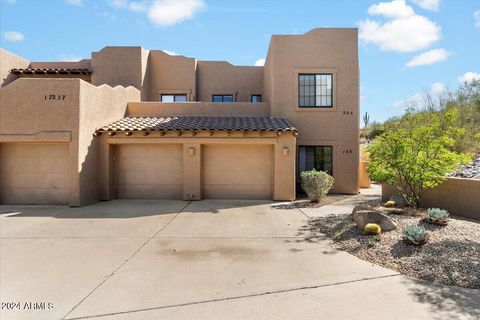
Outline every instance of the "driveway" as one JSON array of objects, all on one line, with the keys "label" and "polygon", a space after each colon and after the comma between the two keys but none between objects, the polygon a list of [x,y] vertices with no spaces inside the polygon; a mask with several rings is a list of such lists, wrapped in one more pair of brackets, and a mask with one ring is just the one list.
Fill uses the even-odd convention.
[{"label": "driveway", "polygon": [[347,318],[370,319],[373,314],[381,314],[383,319],[447,319],[456,318],[473,319],[480,315],[478,291],[432,285],[411,279],[333,249],[329,240],[322,238],[311,239],[305,229],[309,216],[322,215],[331,210],[348,211],[350,206],[363,200],[361,195],[326,208],[302,210],[267,201],[209,200],[190,202],[167,200],[116,200],[79,208],[60,206],[0,206],[0,259],[0,296],[2,303],[11,302],[10,311],[2,304],[1,319],[251,319],[343,319]]}]

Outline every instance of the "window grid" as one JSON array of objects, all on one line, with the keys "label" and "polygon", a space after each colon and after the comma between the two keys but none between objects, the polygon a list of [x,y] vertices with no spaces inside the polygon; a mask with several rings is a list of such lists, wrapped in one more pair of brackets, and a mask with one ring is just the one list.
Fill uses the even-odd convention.
[{"label": "window grid", "polygon": [[233,102],[233,95],[212,95],[212,102]]},{"label": "window grid", "polygon": [[299,74],[298,78],[299,92],[299,107],[306,108],[328,108],[333,107],[333,74]]}]

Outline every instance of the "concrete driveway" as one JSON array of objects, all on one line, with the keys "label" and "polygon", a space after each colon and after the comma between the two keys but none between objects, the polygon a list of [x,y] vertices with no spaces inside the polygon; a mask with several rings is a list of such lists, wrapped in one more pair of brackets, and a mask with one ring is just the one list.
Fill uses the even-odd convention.
[{"label": "concrete driveway", "polygon": [[[325,209],[303,211],[265,201],[211,200],[192,202],[165,200],[116,200],[79,208],[60,206],[0,206],[0,268],[0,298],[2,302],[1,319],[8,319],[283,319],[343,319],[347,318],[370,319],[373,313],[385,319],[476,319],[480,314],[478,291],[432,285],[411,279],[333,249],[329,241],[322,238],[311,239],[305,229],[309,216],[322,215]],[[344,203],[335,204],[335,210],[343,210],[362,199],[355,197]]]}]

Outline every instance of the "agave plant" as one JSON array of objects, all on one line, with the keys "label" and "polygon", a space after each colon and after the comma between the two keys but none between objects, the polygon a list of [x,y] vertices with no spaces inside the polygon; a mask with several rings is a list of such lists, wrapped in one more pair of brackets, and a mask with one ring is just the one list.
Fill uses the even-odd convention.
[{"label": "agave plant", "polygon": [[426,214],[425,221],[426,221],[433,224],[442,225],[447,225],[449,220],[449,215],[448,211],[442,209],[436,208],[429,208],[427,211],[427,216]]},{"label": "agave plant", "polygon": [[404,230],[403,229],[402,237],[407,243],[416,245],[420,245],[424,244],[427,240],[428,239],[428,235],[427,231],[423,227],[415,225],[408,225],[410,226],[406,226]]}]

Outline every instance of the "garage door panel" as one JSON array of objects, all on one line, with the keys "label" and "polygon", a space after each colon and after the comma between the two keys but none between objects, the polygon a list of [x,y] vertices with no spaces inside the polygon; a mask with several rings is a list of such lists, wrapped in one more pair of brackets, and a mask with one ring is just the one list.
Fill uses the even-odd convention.
[{"label": "garage door panel", "polygon": [[68,144],[23,144],[14,143],[10,144],[1,144],[0,149],[0,200],[3,203],[22,204],[67,204],[69,201],[69,165],[70,161]]},{"label": "garage door panel", "polygon": [[170,198],[172,199],[179,198],[182,193],[183,185],[157,185],[153,186],[144,184],[145,185],[119,185],[117,188],[117,197],[127,199],[155,199]]},{"label": "garage door panel", "polygon": [[118,198],[181,198],[183,193],[183,147],[180,145],[150,145],[121,145],[117,147],[116,154],[116,190]]},{"label": "garage door panel", "polygon": [[271,196],[271,186],[253,185],[235,185],[231,184],[229,185],[209,185],[208,188],[205,188],[204,195],[205,198],[242,199],[269,199]]},{"label": "garage door panel", "polygon": [[247,173],[243,172],[233,171],[229,171],[227,172],[205,172],[205,184],[216,184],[225,185],[232,184],[255,185],[267,185],[271,183],[271,172],[269,171],[257,172],[259,171],[251,171]]},{"label": "garage door panel", "polygon": [[118,184],[128,184],[139,185],[143,184],[148,185],[161,185],[178,184],[182,182],[178,180],[179,176],[183,176],[183,172],[179,171],[164,172],[154,171],[127,171],[120,171],[117,177]]},{"label": "garage door panel", "polygon": [[136,157],[123,157],[117,158],[117,167],[119,170],[119,172],[128,171],[138,172],[141,171],[165,172],[176,171],[182,171],[182,169],[179,170],[178,164],[183,162],[183,159],[174,159],[176,158],[169,155],[161,155],[157,157],[144,157],[140,158]]},{"label": "garage door panel", "polygon": [[209,198],[223,198],[268,199],[272,197],[273,159],[273,147],[264,145],[208,145],[204,147],[203,168],[203,189],[204,197]]}]

